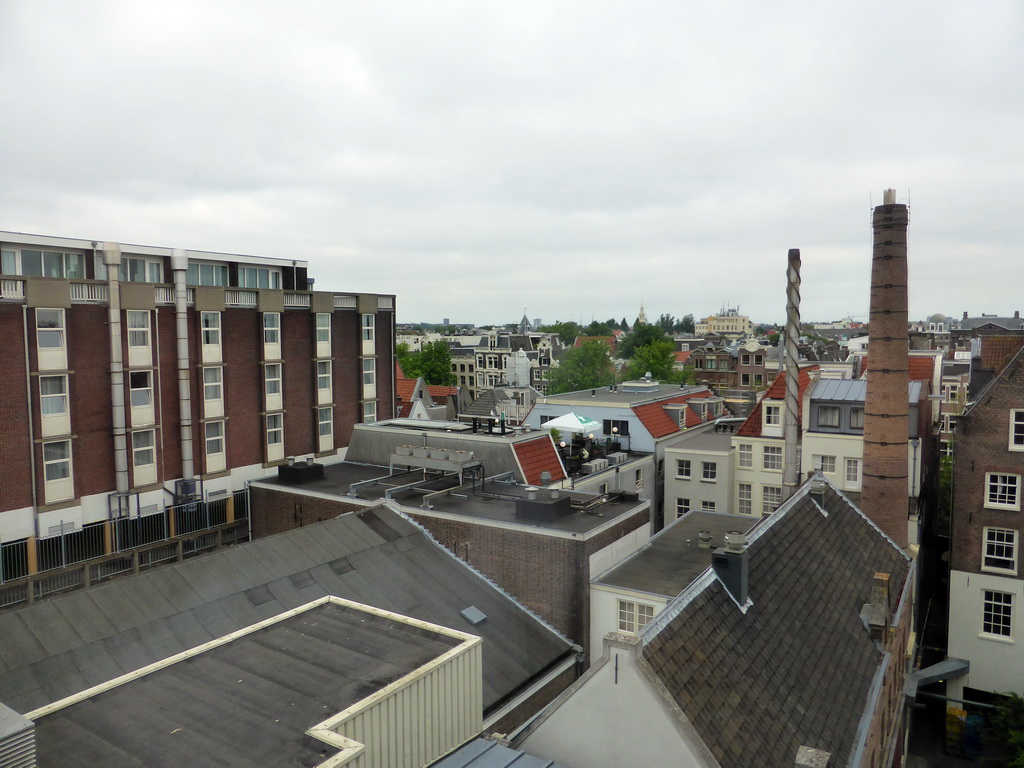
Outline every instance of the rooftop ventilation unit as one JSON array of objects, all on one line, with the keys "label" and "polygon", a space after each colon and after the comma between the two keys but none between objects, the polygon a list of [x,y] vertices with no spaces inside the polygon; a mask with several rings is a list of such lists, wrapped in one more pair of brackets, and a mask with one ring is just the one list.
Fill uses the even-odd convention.
[{"label": "rooftop ventilation unit", "polygon": [[594,459],[581,465],[581,469],[584,474],[594,474],[606,470],[608,467],[609,463],[607,459]]},{"label": "rooftop ventilation unit", "polygon": [[606,459],[609,465],[612,466],[623,464],[628,461],[628,454],[624,452],[615,452],[607,455]]}]

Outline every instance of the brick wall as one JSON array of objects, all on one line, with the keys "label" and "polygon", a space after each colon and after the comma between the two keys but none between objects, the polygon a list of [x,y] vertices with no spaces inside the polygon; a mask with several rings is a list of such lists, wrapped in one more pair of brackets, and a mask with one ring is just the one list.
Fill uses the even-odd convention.
[{"label": "brick wall", "polygon": [[315,315],[309,312],[297,311],[282,312],[282,355],[284,359],[284,406],[287,411],[284,418],[285,430],[285,456],[293,456],[316,452],[314,403],[315,393]]},{"label": "brick wall", "polygon": [[252,538],[260,538],[324,521],[364,507],[334,499],[319,498],[253,486],[250,490],[250,517],[252,529]]},{"label": "brick wall", "polygon": [[1018,355],[967,416],[961,416],[957,423],[954,457],[954,495],[951,540],[951,567],[958,571],[981,572],[983,527],[998,526],[1018,530],[1018,542],[1021,537],[1020,511],[985,509],[986,489],[986,473],[995,472],[1024,476],[1024,452],[1008,451],[1010,410],[1024,408],[1024,362]]},{"label": "brick wall", "polygon": [[[0,356],[0,379],[5,383],[0,389],[0,422],[3,426],[3,438],[0,442],[0,511],[25,507],[32,504],[31,485],[27,481],[31,476],[31,452],[33,448],[29,438],[27,419],[28,398],[24,347],[24,324],[21,304],[0,304],[0,328],[6,341],[7,354]],[[32,396],[38,397],[38,381],[33,381]],[[30,339],[30,346],[34,346],[34,333]]]},{"label": "brick wall", "polygon": [[377,359],[377,373],[376,377],[377,391],[377,415],[378,419],[390,418],[395,412],[395,405],[393,387],[394,366],[393,362],[392,351],[395,341],[395,330],[393,324],[394,314],[390,312],[378,312],[376,318],[376,329],[375,340]]},{"label": "brick wall", "polygon": [[[162,431],[162,446],[159,432],[157,443],[158,479],[179,478],[182,474],[181,419],[178,385],[176,315],[173,307],[162,307],[155,312],[154,337],[158,340],[159,358],[154,348],[154,360],[158,361],[159,369],[157,376],[161,393],[159,417]],[[203,395],[201,377],[193,373],[190,377],[190,393],[192,401],[191,415],[194,423],[201,415],[201,403]],[[198,468],[203,445],[193,441],[194,466]]]},{"label": "brick wall", "polygon": [[[230,308],[221,313],[222,349],[224,364],[224,401],[227,420],[225,429],[228,467],[258,464],[264,461],[265,426],[262,412],[265,412],[262,337],[262,315],[254,309]],[[287,365],[283,369],[283,385],[286,392],[290,377]],[[202,399],[201,369],[197,391]],[[287,429],[288,419],[286,415],[285,424]],[[205,450],[202,440],[199,445]]]},{"label": "brick wall", "polygon": [[[73,373],[69,377],[70,400],[73,440],[75,496],[103,493],[115,489],[115,479],[113,453],[110,364],[108,313],[106,306],[76,305],[66,312],[68,367]],[[128,404],[127,372],[125,378],[126,420]]]},{"label": "brick wall", "polygon": [[361,422],[361,372],[359,359],[361,344],[361,318],[357,312],[333,312],[332,317],[332,350],[334,358],[334,430],[336,447],[346,447],[350,441],[354,423]]}]

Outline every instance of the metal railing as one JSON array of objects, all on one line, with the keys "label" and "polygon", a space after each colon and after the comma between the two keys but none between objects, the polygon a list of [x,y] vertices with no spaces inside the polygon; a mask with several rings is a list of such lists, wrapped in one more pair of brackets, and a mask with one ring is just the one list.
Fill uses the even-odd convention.
[{"label": "metal railing", "polygon": [[0,299],[7,300],[17,300],[19,301],[24,299],[24,281],[19,279],[3,279],[0,283]]},{"label": "metal railing", "polygon": [[311,305],[311,294],[307,293],[301,293],[286,291],[284,294],[284,306],[294,308],[309,308]]},{"label": "metal railing", "polygon": [[70,287],[71,300],[74,302],[87,302],[106,303],[108,300],[109,293],[107,284],[102,282],[71,282]]},{"label": "metal railing", "polygon": [[225,289],[225,306],[256,307],[258,303],[258,292],[253,290],[237,289]]},{"label": "metal railing", "polygon": [[346,309],[353,309],[358,307],[358,300],[356,296],[340,295],[334,295],[333,305],[335,308]]}]

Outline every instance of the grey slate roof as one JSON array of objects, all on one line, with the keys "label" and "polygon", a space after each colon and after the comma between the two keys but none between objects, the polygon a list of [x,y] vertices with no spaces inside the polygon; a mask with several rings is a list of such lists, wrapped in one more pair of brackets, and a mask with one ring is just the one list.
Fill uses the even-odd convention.
[{"label": "grey slate roof", "polygon": [[556,763],[531,756],[519,750],[514,750],[492,741],[479,738],[471,741],[451,754],[432,764],[430,768],[562,768]]},{"label": "grey slate roof", "polygon": [[831,752],[836,768],[847,767],[875,673],[883,658],[862,623],[859,610],[869,600],[875,571],[891,573],[892,612],[909,574],[910,560],[841,494],[830,487],[826,491],[824,516],[807,494],[808,482],[766,522],[749,535],[749,596],[753,604],[744,615],[716,578],[702,578],[672,603],[643,631],[643,655],[723,768],[791,765],[801,744]]},{"label": "grey slate roof", "polygon": [[36,720],[37,755],[39,768],[136,768],[201,764],[252,768],[291,765],[316,766],[338,750],[304,734],[307,729],[342,711],[442,655],[459,643],[458,639],[347,606],[325,603],[266,627],[65,707]]},{"label": "grey slate roof", "polygon": [[[483,697],[485,710],[570,649],[569,643],[438,545],[416,525],[382,506],[312,525],[0,614],[0,701],[21,714],[329,594],[483,636]],[[472,604],[489,617],[478,626],[471,626],[459,613]]]}]

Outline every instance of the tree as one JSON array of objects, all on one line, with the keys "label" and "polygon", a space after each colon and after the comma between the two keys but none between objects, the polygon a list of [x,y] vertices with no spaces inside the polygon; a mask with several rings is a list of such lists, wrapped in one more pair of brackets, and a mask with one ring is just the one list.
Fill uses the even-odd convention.
[{"label": "tree", "polygon": [[634,351],[640,347],[645,346],[653,341],[665,339],[665,332],[660,326],[654,325],[637,325],[632,332],[624,336],[619,346],[619,355],[625,359],[629,359],[633,357]]},{"label": "tree", "polygon": [[673,343],[665,338],[661,340],[653,340],[649,343],[635,349],[628,370],[628,376],[632,379],[641,379],[650,371],[654,379],[664,382],[672,382],[677,381],[681,378],[680,373],[674,369],[675,357]]},{"label": "tree", "polygon": [[411,352],[408,344],[403,342],[396,345],[395,352],[395,356],[406,378],[418,378],[418,366],[416,358],[416,353]]},{"label": "tree", "polygon": [[986,763],[1014,768],[1024,768],[1024,698],[1017,694],[1011,693],[1002,698],[990,719],[986,743],[991,746],[986,749]]},{"label": "tree", "polygon": [[667,334],[672,332],[676,324],[675,318],[669,314],[661,314],[655,324],[663,330]]},{"label": "tree", "polygon": [[687,314],[679,321],[678,330],[682,332],[691,334],[695,332],[694,316],[691,314]]},{"label": "tree", "polygon": [[555,394],[604,387],[613,383],[615,379],[609,348],[604,342],[596,340],[583,341],[580,347],[567,350],[562,357],[559,365],[549,370],[548,377],[548,393]]},{"label": "tree", "polygon": [[569,346],[573,344],[577,336],[581,335],[582,329],[578,324],[572,321],[558,322],[543,326],[539,330],[540,332],[553,333],[558,335],[564,345]]},{"label": "tree", "polygon": [[625,317],[623,317],[620,324],[619,324],[618,328],[624,332],[627,332],[631,329]]},{"label": "tree", "polygon": [[609,324],[593,321],[584,329],[582,329],[581,335],[588,336],[612,336],[612,329]]},{"label": "tree", "polygon": [[454,386],[457,382],[457,378],[452,370],[451,353],[448,344],[442,340],[438,340],[429,344],[417,355],[418,375],[422,377],[427,384],[435,385]]}]

